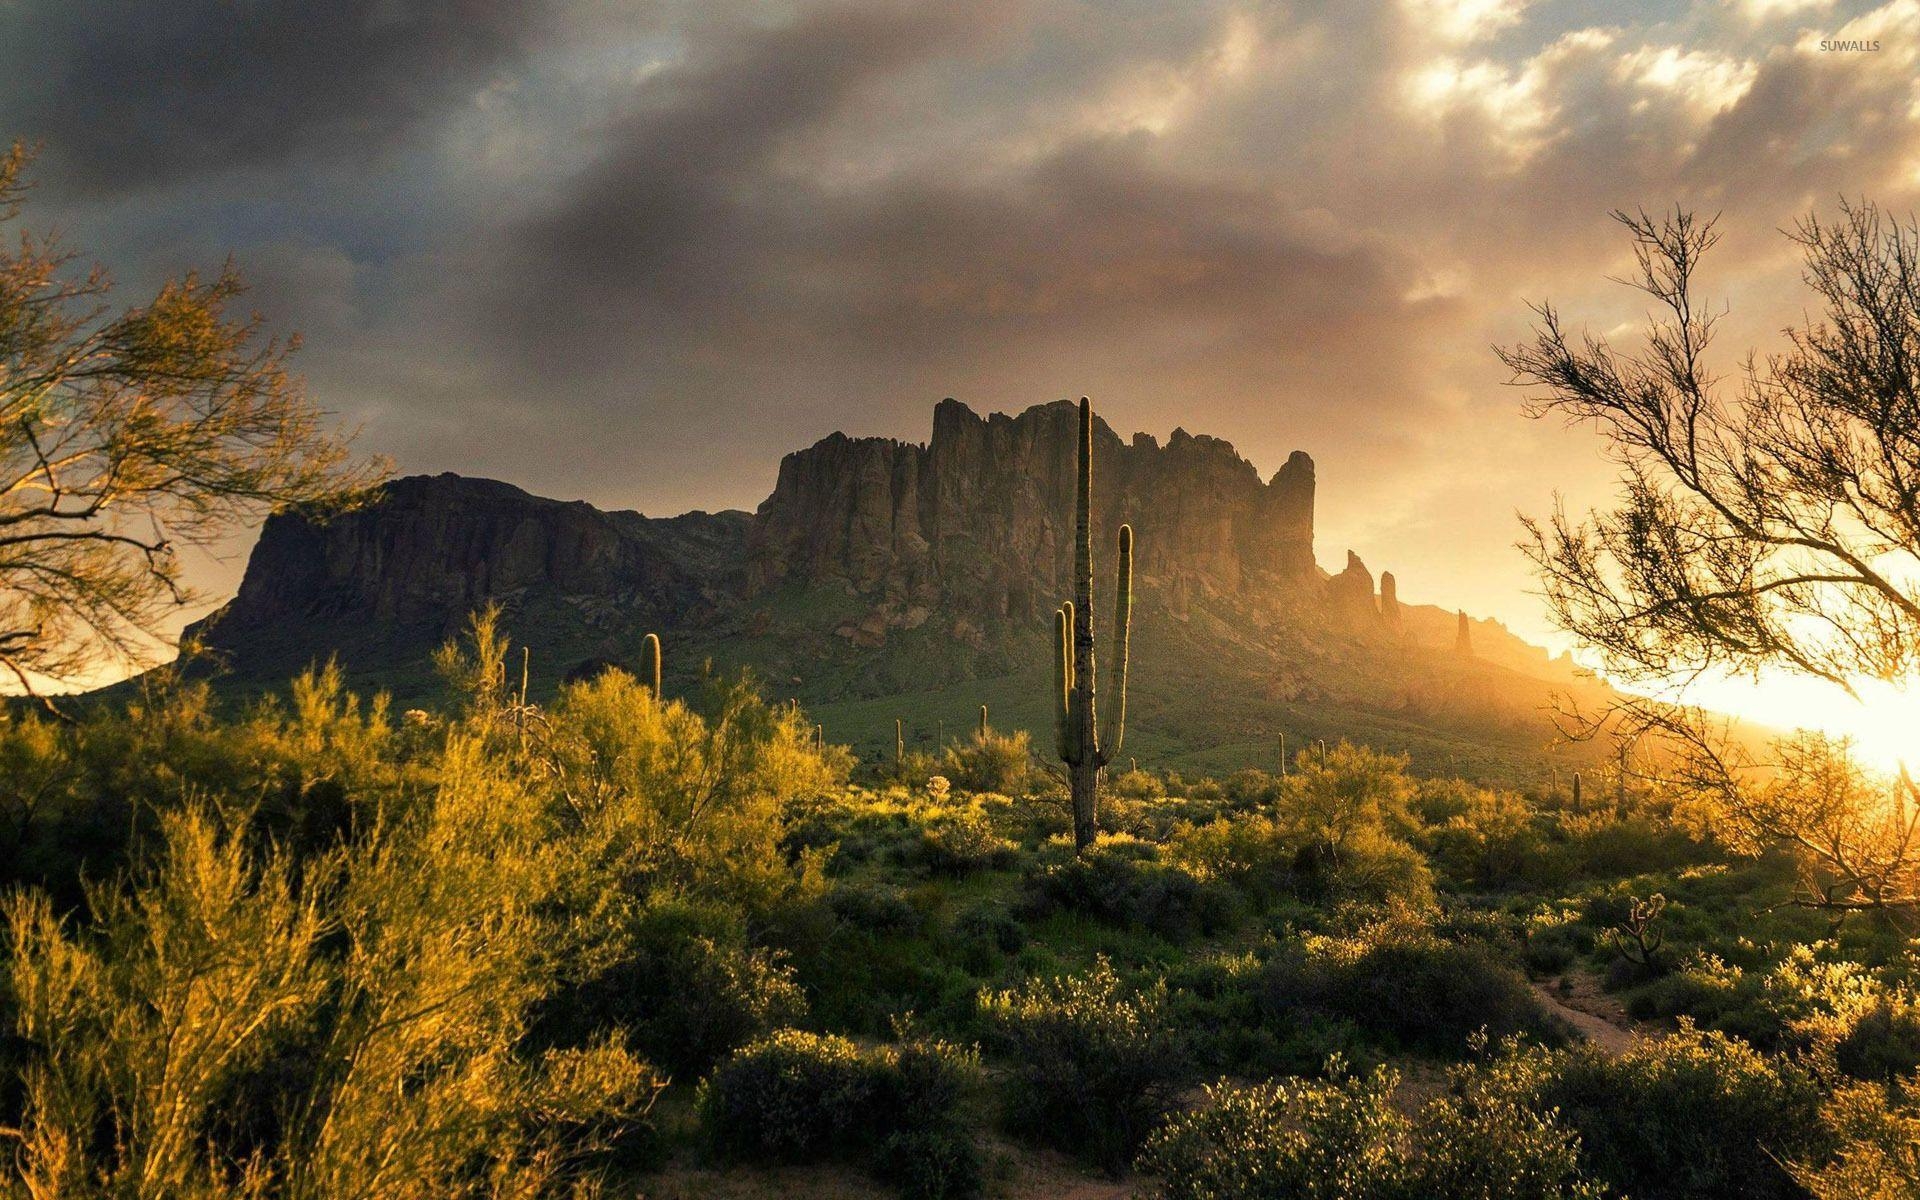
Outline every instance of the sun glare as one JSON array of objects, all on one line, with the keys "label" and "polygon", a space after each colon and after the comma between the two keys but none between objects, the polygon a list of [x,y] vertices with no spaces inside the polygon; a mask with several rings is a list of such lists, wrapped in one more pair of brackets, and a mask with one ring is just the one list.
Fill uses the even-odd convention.
[{"label": "sun glare", "polygon": [[1688,701],[1781,730],[1808,729],[1852,739],[1856,755],[1868,766],[1891,771],[1903,766],[1920,767],[1920,688],[1902,688],[1877,679],[1856,680],[1853,684],[1858,700],[1833,683],[1783,672],[1770,672],[1758,679],[1726,678],[1696,681],[1684,693]]}]

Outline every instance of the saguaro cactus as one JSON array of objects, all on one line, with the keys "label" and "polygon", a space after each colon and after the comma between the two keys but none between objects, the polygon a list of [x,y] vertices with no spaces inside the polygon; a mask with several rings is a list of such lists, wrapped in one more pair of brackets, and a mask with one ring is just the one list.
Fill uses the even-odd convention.
[{"label": "saguaro cactus", "polygon": [[895,719],[895,750],[894,767],[897,775],[904,775],[904,739],[903,722],[899,717]]},{"label": "saguaro cactus", "polygon": [[1068,767],[1076,848],[1084,852],[1097,834],[1099,775],[1121,748],[1125,730],[1125,709],[1132,584],[1132,529],[1124,523],[1119,529],[1112,643],[1112,702],[1105,723],[1097,721],[1095,633],[1093,615],[1093,559],[1091,530],[1093,415],[1089,399],[1082,397],[1079,409],[1079,434],[1074,599],[1064,602],[1056,612],[1056,735],[1058,755]]},{"label": "saguaro cactus", "polygon": [[649,685],[656,700],[662,698],[661,686],[662,652],[661,641],[657,634],[648,633],[643,640],[643,668],[645,680]]},{"label": "saguaro cactus", "polygon": [[979,716],[978,731],[980,738],[984,740],[989,731],[989,709],[987,704],[981,704],[979,710]]}]

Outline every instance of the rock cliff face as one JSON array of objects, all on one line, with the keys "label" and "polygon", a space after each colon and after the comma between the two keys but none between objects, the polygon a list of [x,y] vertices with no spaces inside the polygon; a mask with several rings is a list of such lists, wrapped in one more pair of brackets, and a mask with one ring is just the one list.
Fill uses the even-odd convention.
[{"label": "rock cliff face", "polygon": [[737,564],[750,522],[746,513],[694,514],[663,520],[539,498],[502,482],[449,475],[405,477],[389,484],[376,504],[317,525],[298,513],[275,513],[264,526],[237,595],[210,629],[215,645],[241,647],[260,630],[340,617],[375,624],[444,627],[484,603],[534,591],[602,598],[640,618],[675,624],[716,608],[738,587]]},{"label": "rock cliff face", "polygon": [[[352,686],[427,705],[443,694],[429,657],[482,604],[499,602],[515,646],[527,646],[536,695],[601,664],[637,664],[646,633],[665,635],[668,692],[689,695],[705,668],[752,667],[773,694],[804,699],[839,736],[894,728],[860,706],[883,695],[921,706],[921,739],[969,724],[985,689],[993,690],[996,720],[1044,734],[1049,613],[1069,589],[1077,412],[1066,402],[985,418],[950,400],[938,405],[927,444],[834,435],[783,460],[775,489],[758,510],[659,519],[539,498],[504,483],[445,475],[394,480],[373,505],[322,524],[290,512],[267,521],[234,601],[191,632],[224,660],[235,688],[277,687],[311,663],[337,656]],[[1371,736],[1446,759],[1462,732],[1532,754],[1546,686],[1573,680],[1574,670],[1490,622],[1472,630],[1472,655],[1447,653],[1457,635],[1455,612],[1402,601],[1390,573],[1375,577],[1352,553],[1338,574],[1323,572],[1314,559],[1314,462],[1298,451],[1268,480],[1222,440],[1176,431],[1164,445],[1142,433],[1125,442],[1103,424],[1095,432],[1097,586],[1108,579],[1118,524],[1136,527],[1133,710],[1141,744],[1229,756],[1271,746],[1275,728],[1300,736]]]},{"label": "rock cliff face", "polygon": [[[949,399],[936,407],[931,441],[923,445],[837,434],[784,458],[774,492],[757,512],[750,538],[749,587],[758,592],[786,583],[839,583],[897,609],[946,605],[974,617],[1024,620],[1048,613],[1067,592],[1071,562],[1076,410],[1068,401],[1040,406],[1015,416],[982,416]],[[1122,522],[1132,522],[1138,534],[1135,569],[1145,583],[1235,593],[1253,586],[1299,588],[1319,583],[1312,552],[1314,475],[1312,459],[1299,451],[1267,482],[1224,441],[1176,430],[1165,447],[1144,433],[1125,443],[1101,421],[1095,430],[1096,527],[1104,545]]]}]

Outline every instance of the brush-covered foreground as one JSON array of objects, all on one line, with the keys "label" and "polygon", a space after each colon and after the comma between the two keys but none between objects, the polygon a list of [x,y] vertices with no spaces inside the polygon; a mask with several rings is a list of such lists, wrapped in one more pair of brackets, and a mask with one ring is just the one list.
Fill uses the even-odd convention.
[{"label": "brush-covered foreground", "polygon": [[[1408,775],[1403,760],[1344,743],[1299,754],[1285,779],[1249,770],[1223,780],[1111,772],[1096,847],[1074,856],[1064,793],[1019,736],[984,735],[875,766],[820,741],[807,715],[727,678],[665,703],[621,672],[571,686],[540,708],[504,688],[505,644],[486,620],[442,659],[446,704],[398,715],[346,694],[330,671],[300,679],[285,700],[220,718],[200,686],[154,681],[143,699],[70,726],[18,711],[0,726],[0,813],[8,846],[0,1106],[8,1195],[394,1197],[700,1194],[750,1170],[834,1171],[844,1190],[925,1198],[1060,1193],[1027,1177],[1036,1146],[1071,1157],[1088,1179],[1177,1200],[1301,1197],[1900,1197],[1920,1189],[1920,963],[1899,930],[1787,908],[1792,863],[1731,857],[1712,840],[1713,816],[1638,793],[1587,804]],[[1611,1045],[1581,1037],[1560,1000],[1603,994],[1638,1020]]]}]

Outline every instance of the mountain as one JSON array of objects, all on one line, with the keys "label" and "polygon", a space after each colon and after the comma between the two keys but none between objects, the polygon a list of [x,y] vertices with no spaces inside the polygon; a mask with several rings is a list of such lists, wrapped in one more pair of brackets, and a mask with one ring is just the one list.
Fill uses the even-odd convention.
[{"label": "mountain", "polygon": [[[536,497],[505,483],[447,475],[394,480],[372,506],[319,523],[300,512],[276,513],[265,525],[235,599],[189,632],[225,663],[229,688],[271,687],[316,659],[336,655],[356,686],[388,688],[402,704],[431,693],[430,653],[481,603],[499,602],[515,642],[530,647],[537,693],[598,662],[632,662],[647,631],[666,639],[668,689],[689,686],[704,665],[753,668],[776,694],[804,700],[836,738],[864,747],[890,746],[895,715],[926,745],[971,725],[982,702],[998,726],[1044,729],[1052,609],[1070,592],[1076,408],[1065,401],[984,417],[951,399],[936,406],[927,444],[835,434],[783,459],[774,491],[756,510],[655,518]],[[1145,433],[1126,440],[1096,424],[1096,593],[1106,590],[1115,530],[1125,521],[1136,528],[1136,586],[1128,752],[1142,761],[1216,770],[1273,761],[1281,732],[1294,742],[1345,736],[1413,754],[1417,768],[1467,767],[1527,779],[1545,771],[1554,731],[1544,712],[1554,692],[1598,695],[1597,684],[1496,624],[1399,599],[1399,580],[1372,572],[1350,551],[1339,573],[1323,571],[1314,555],[1315,463],[1298,450],[1267,480],[1226,441],[1176,430],[1165,445]]]}]

